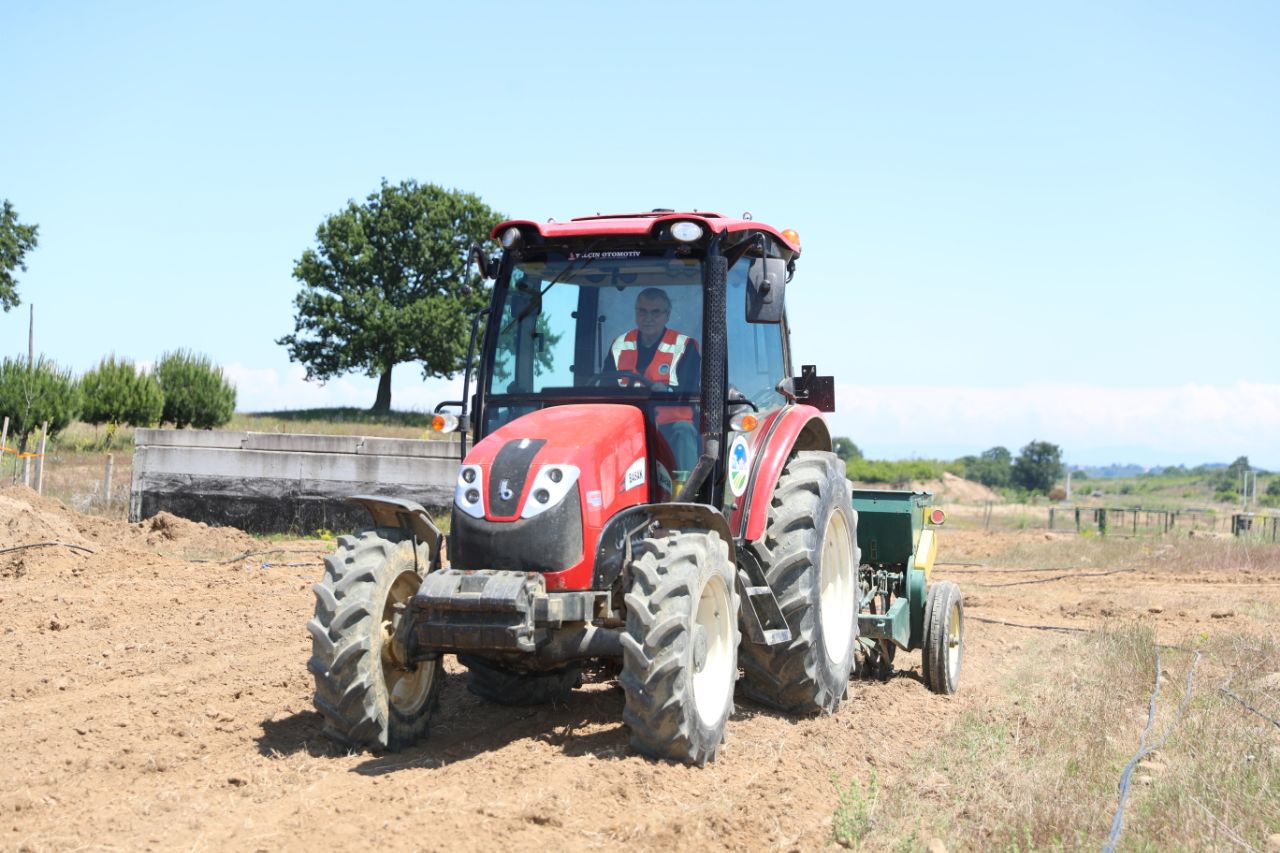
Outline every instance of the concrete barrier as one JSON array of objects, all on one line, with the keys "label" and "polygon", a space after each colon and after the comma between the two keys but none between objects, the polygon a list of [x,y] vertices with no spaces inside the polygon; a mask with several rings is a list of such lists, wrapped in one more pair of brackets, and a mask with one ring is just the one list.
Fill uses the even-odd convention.
[{"label": "concrete barrier", "polygon": [[397,439],[374,437],[160,429],[136,429],[129,520],[139,521],[162,511],[210,524],[234,526],[250,532],[310,532],[321,528],[343,532],[368,525],[366,511],[345,501],[352,494],[378,494],[414,500],[435,511],[446,511],[452,502],[459,461],[458,441]]}]

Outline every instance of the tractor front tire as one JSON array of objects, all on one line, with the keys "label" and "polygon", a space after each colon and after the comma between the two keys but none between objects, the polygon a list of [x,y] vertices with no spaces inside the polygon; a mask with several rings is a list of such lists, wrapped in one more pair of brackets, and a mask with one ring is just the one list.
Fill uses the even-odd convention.
[{"label": "tractor front tire", "polygon": [[638,544],[630,568],[631,580],[625,598],[627,613],[626,631],[622,636],[623,666],[619,681],[625,692],[624,719],[631,731],[630,744],[635,750],[649,757],[680,761],[701,766],[714,759],[724,741],[737,676],[738,624],[738,598],[726,543],[713,531],[669,531],[667,535],[647,538]]},{"label": "tractor front tire", "polygon": [[853,507],[842,463],[832,452],[798,451],[788,460],[775,488],[764,537],[750,545],[761,564],[793,636],[789,644],[774,647],[748,642],[742,647],[744,693],[752,699],[790,713],[809,714],[834,712],[847,691],[857,638],[858,570],[861,555],[856,543],[857,514]]},{"label": "tractor front tire", "polygon": [[957,693],[964,649],[964,624],[963,597],[958,585],[949,581],[940,581],[931,585],[927,596],[925,634],[922,652],[924,678],[931,692],[944,695]]},{"label": "tractor front tire", "polygon": [[384,528],[339,538],[337,552],[326,557],[324,579],[313,587],[317,600],[315,614],[307,626],[313,638],[313,651],[308,666],[315,678],[314,704],[325,720],[325,734],[347,747],[396,750],[409,745],[426,733],[444,674],[438,659],[410,665],[399,659],[394,634],[409,601],[417,591],[430,560],[425,545],[419,545],[416,560],[413,541],[399,529]]},{"label": "tractor front tire", "polygon": [[513,706],[526,706],[553,703],[566,700],[574,689],[582,684],[580,667],[570,666],[547,672],[536,672],[528,673],[510,669],[497,662],[472,655],[459,655],[457,660],[468,668],[468,689],[477,696],[499,704]]}]

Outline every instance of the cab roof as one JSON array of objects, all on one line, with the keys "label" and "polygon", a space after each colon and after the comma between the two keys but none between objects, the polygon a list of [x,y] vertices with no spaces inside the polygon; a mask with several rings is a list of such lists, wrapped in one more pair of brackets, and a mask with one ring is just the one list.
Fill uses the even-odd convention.
[{"label": "cab roof", "polygon": [[536,230],[545,239],[576,237],[597,237],[611,235],[646,235],[652,233],[662,223],[681,220],[696,221],[713,233],[729,233],[741,231],[762,231],[772,236],[796,254],[800,255],[800,245],[793,232],[788,235],[763,222],[750,219],[725,217],[717,213],[704,211],[683,212],[662,209],[647,212],[586,216],[563,221],[552,220],[542,223],[529,220],[509,220],[496,225],[490,235],[496,240],[503,230],[511,226]]}]

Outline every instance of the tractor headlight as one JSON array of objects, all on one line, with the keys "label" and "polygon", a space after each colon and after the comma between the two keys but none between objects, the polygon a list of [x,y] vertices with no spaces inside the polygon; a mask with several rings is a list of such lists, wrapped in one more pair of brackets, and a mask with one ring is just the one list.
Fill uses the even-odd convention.
[{"label": "tractor headlight", "polygon": [[579,475],[579,469],[575,466],[562,464],[542,465],[535,477],[530,490],[530,494],[521,513],[522,518],[533,517],[559,504],[576,485]]},{"label": "tractor headlight", "polygon": [[696,223],[691,221],[680,221],[672,224],[670,231],[673,238],[682,242],[692,242],[698,240],[703,235],[703,227]]},{"label": "tractor headlight", "polygon": [[455,506],[461,511],[474,518],[484,518],[485,510],[482,488],[481,471],[479,465],[462,465],[455,489]]},{"label": "tractor headlight", "polygon": [[522,235],[519,229],[515,226],[511,226],[504,230],[500,236],[500,242],[504,249],[512,249],[520,240]]}]

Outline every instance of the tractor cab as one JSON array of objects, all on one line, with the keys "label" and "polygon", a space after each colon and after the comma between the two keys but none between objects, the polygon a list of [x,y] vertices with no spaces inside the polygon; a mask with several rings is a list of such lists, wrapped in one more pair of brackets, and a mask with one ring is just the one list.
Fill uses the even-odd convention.
[{"label": "tractor cab", "polygon": [[794,391],[781,385],[792,373],[782,305],[784,287],[799,254],[798,236],[747,220],[732,220],[711,214],[658,213],[577,219],[564,223],[507,222],[493,231],[504,247],[487,322],[470,422],[477,442],[524,415],[553,406],[605,404],[630,406],[642,414],[647,450],[645,477],[652,501],[693,500],[724,507],[725,450],[740,436],[786,406]]},{"label": "tractor cab", "polygon": [[776,410],[786,401],[775,385],[790,374],[782,325],[747,324],[744,309],[749,261],[736,264],[727,277],[725,317],[705,318],[704,261],[674,247],[649,246],[620,257],[601,259],[599,253],[543,250],[511,262],[508,274],[497,289],[485,356],[477,438],[537,409],[570,403],[608,403],[629,405],[641,410],[653,453],[653,477],[665,499],[671,499],[685,485],[703,449],[701,422],[705,324],[722,325],[733,352],[727,354],[729,403],[753,412]]}]

